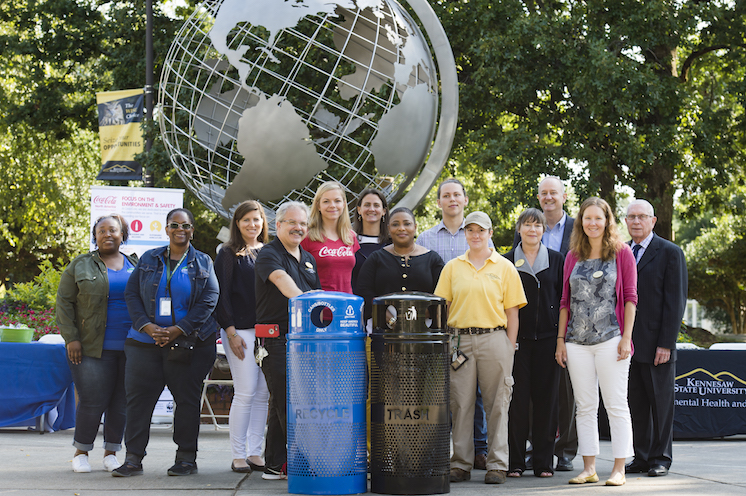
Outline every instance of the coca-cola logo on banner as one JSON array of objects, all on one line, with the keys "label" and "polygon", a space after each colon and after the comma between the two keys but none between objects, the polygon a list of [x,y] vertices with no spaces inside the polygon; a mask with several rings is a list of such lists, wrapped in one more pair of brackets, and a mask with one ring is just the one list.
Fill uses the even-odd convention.
[{"label": "coca-cola logo on banner", "polygon": [[112,207],[116,206],[116,196],[110,195],[112,196],[100,196],[96,195],[93,199],[93,207]]},{"label": "coca-cola logo on banner", "polygon": [[354,256],[351,246],[344,246],[337,248],[330,248],[323,246],[319,252],[319,257],[349,257]]}]

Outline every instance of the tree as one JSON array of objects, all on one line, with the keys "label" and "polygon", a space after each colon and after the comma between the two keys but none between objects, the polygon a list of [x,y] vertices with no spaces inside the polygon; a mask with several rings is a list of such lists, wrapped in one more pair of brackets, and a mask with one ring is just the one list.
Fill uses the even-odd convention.
[{"label": "tree", "polygon": [[729,1],[617,0],[548,0],[505,1],[473,0],[458,2],[441,1],[434,4],[456,53],[460,84],[460,127],[456,142],[457,150],[475,150],[470,161],[510,182],[514,188],[498,200],[506,212],[534,197],[537,176],[549,173],[572,179],[574,188],[581,198],[597,193],[616,207],[616,186],[629,185],[638,197],[649,199],[656,208],[658,234],[671,239],[675,189],[686,190],[692,208],[715,200],[712,190],[743,175],[746,90],[744,80],[746,63],[746,3]]},{"label": "tree", "polygon": [[[95,92],[143,87],[145,78],[145,1],[141,0],[100,3],[92,0],[10,0],[0,3],[0,43],[3,55],[0,62],[0,170],[5,185],[0,190],[0,285],[11,279],[16,282],[27,281],[33,277],[41,259],[65,260],[88,248],[88,191],[100,166]],[[162,14],[156,1],[154,12],[156,71],[162,63],[178,24]]]},{"label": "tree", "polygon": [[746,239],[743,234],[746,230],[746,220],[743,215],[724,214],[714,219],[715,227],[707,228],[693,241],[684,248],[689,272],[689,297],[696,299],[703,305],[709,308],[720,308],[728,314],[733,334],[746,334]]}]

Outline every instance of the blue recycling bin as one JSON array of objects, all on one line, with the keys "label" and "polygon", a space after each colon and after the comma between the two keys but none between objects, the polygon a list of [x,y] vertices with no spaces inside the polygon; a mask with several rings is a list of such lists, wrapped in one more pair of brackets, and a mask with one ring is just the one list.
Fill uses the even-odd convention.
[{"label": "blue recycling bin", "polygon": [[365,334],[362,318],[364,299],[345,293],[316,291],[291,298],[289,302],[290,326],[287,336],[287,446],[288,493],[296,494],[354,494],[367,492],[366,411],[366,377]]}]

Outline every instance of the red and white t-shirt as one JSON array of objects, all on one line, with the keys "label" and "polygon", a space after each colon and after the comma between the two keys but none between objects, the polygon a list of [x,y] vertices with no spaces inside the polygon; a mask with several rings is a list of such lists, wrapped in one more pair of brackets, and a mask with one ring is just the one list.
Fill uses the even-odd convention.
[{"label": "red and white t-shirt", "polygon": [[353,235],[353,245],[348,246],[340,239],[333,241],[327,239],[323,242],[312,241],[307,237],[301,243],[302,248],[312,254],[316,261],[321,286],[323,290],[343,292],[352,294],[351,280],[352,272],[356,262],[355,254],[360,248],[357,237]]}]

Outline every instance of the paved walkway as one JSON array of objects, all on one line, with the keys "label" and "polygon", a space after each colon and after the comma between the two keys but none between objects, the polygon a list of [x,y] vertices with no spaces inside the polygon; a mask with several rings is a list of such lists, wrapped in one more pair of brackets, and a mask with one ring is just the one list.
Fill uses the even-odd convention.
[{"label": "paved walkway", "polygon": [[[91,452],[92,474],[77,474],[72,472],[71,463],[73,452],[71,430],[42,435],[18,429],[0,429],[0,495],[64,495],[77,496],[100,495],[113,496],[135,492],[144,495],[221,495],[264,495],[287,494],[287,483],[283,481],[263,481],[259,474],[244,475],[230,472],[231,457],[227,430],[215,431],[213,426],[203,425],[200,437],[200,449],[198,459],[199,475],[184,477],[168,477],[166,471],[173,463],[175,447],[169,430],[153,428],[147,456],[144,461],[145,475],[131,478],[114,478],[104,471],[100,461],[103,455],[101,435],[96,439],[96,449]],[[676,441],[674,447],[675,462],[668,477],[654,478],[632,474],[624,487],[606,487],[600,483],[572,487],[566,482],[580,471],[581,460],[576,460],[576,472],[558,472],[553,478],[541,479],[528,474],[519,479],[509,479],[505,485],[487,486],[483,484],[484,471],[473,471],[473,481],[451,485],[451,494],[461,496],[508,493],[512,494],[577,495],[580,490],[584,496],[599,494],[646,494],[688,496],[731,495],[746,494],[746,435],[719,440],[697,441]],[[597,467],[602,481],[608,477],[612,464],[609,442],[602,441]]]}]

